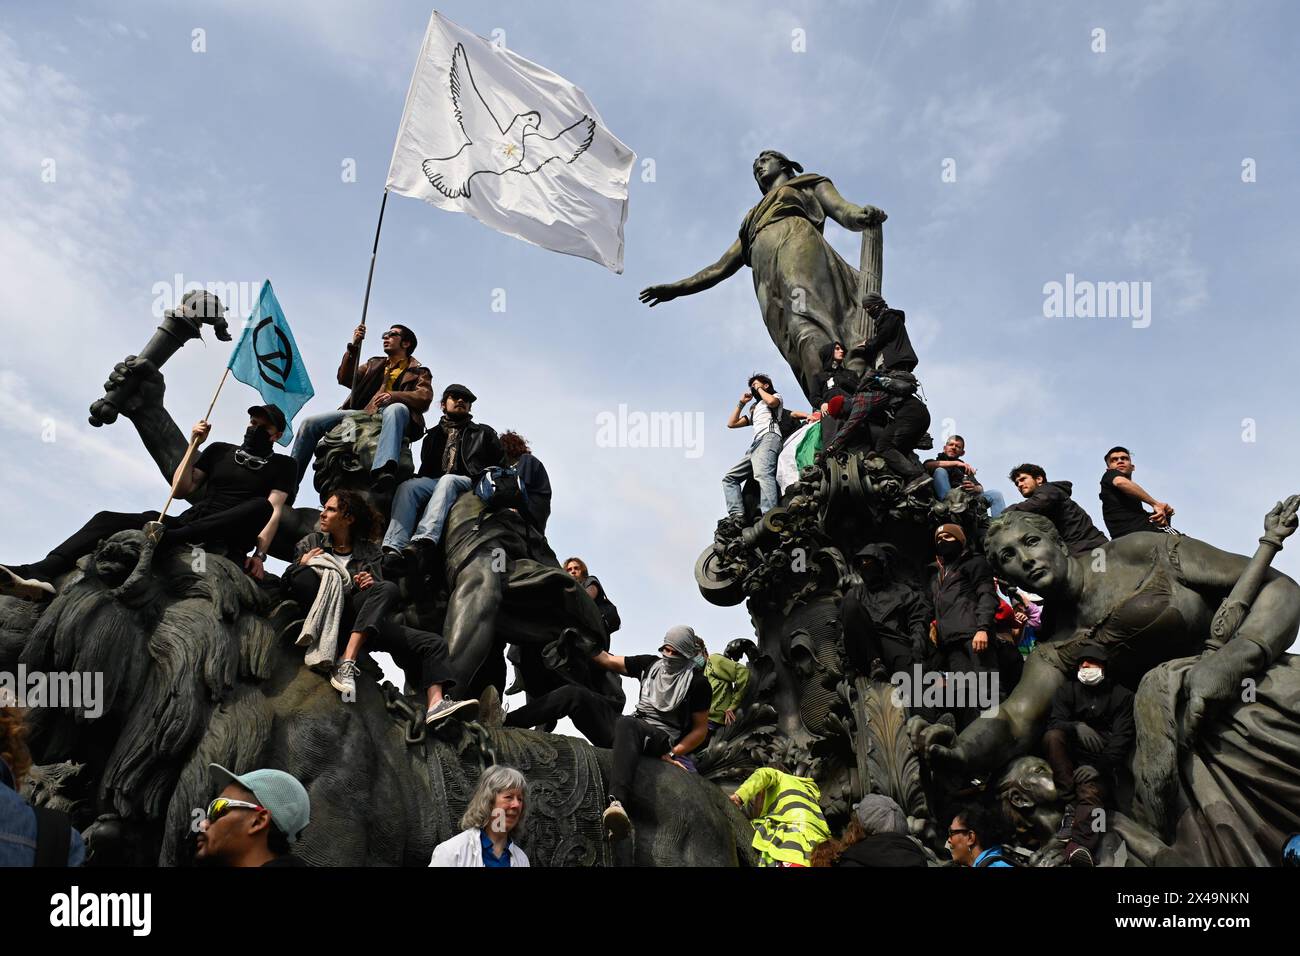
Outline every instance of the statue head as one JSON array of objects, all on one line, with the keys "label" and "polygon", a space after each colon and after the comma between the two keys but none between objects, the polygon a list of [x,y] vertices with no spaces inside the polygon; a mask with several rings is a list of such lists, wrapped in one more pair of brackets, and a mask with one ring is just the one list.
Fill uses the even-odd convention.
[{"label": "statue head", "polygon": [[996,575],[1022,588],[1042,594],[1058,589],[1066,583],[1070,561],[1069,552],[1056,526],[1044,516],[1018,511],[1006,511],[992,521],[985,537],[985,553]]},{"label": "statue head", "polygon": [[[382,414],[351,414],[326,434],[318,444],[316,450],[314,487],[324,498],[335,491],[343,489],[368,490],[371,482],[371,468],[382,427]],[[399,460],[399,480],[413,472],[410,444],[404,443]]]},{"label": "statue head", "polygon": [[803,172],[803,167],[778,151],[769,149],[761,152],[753,163],[753,175],[762,193],[766,194],[779,179],[792,177]]},{"label": "statue head", "polygon": [[138,566],[145,543],[145,535],[139,531],[121,531],[102,541],[93,553],[91,560],[91,567],[96,577],[108,588],[119,588]]}]

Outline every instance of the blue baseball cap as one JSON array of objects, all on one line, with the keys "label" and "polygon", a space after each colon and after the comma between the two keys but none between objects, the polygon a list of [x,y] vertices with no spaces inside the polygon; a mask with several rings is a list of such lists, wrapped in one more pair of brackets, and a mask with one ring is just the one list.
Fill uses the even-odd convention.
[{"label": "blue baseball cap", "polygon": [[220,789],[233,782],[253,793],[259,803],[269,811],[272,823],[284,834],[290,843],[296,842],[301,832],[310,823],[310,804],[307,791],[297,779],[287,772],[273,769],[258,769],[239,776],[219,765],[214,763],[209,765],[213,780]]}]

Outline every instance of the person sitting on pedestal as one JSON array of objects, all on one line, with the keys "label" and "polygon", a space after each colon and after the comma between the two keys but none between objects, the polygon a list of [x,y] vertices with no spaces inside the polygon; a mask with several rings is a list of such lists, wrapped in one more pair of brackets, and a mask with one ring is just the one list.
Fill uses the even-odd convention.
[{"label": "person sitting on pedestal", "polygon": [[467,386],[452,384],[444,390],[440,403],[442,419],[428,431],[421,446],[420,468],[417,475],[399,485],[393,500],[392,515],[382,543],[390,567],[395,569],[409,559],[415,559],[421,568],[427,569],[443,533],[447,516],[459,495],[469,490],[488,467],[501,463],[504,452],[500,439],[493,428],[473,420],[472,407],[476,397]]},{"label": "person sitting on pedestal", "polygon": [[985,488],[975,479],[976,469],[963,460],[965,453],[965,442],[961,435],[953,435],[946,442],[942,451],[932,459],[924,462],[924,467],[932,474],[936,498],[942,502],[951,490],[958,487],[972,494],[981,495],[987,506],[990,519],[997,517],[1007,505],[1001,492]]},{"label": "person sitting on pedestal", "polygon": [[[205,545],[209,551],[243,563],[248,573],[259,580],[263,575],[263,561],[278,528],[282,512],[296,488],[292,458],[273,453],[273,444],[287,426],[283,412],[275,405],[249,407],[250,421],[241,444],[215,443],[196,456],[188,456],[179,463],[173,478],[176,497],[185,499],[201,489],[205,492],[200,500],[178,516],[164,516],[161,547]],[[146,524],[159,521],[159,512],[123,513],[104,511],[95,515],[80,529],[35,564],[0,565],[0,592],[34,600],[49,599],[56,593],[53,581],[74,568],[78,559],[92,552],[100,541],[122,530],[143,530]],[[210,423],[201,420],[192,430],[192,438],[201,446],[210,433]],[[254,554],[244,561],[245,555],[256,546]]]},{"label": "person sitting on pedestal", "polygon": [[432,399],[431,371],[412,356],[417,344],[417,336],[404,325],[394,324],[382,336],[384,355],[371,358],[358,371],[356,367],[366,330],[364,325],[357,327],[337,372],[337,384],[351,388],[348,398],[338,410],[309,416],[300,423],[291,454],[297,465],[299,483],[306,473],[321,437],[350,415],[382,413],[382,427],[371,468],[374,492],[383,494],[391,490],[395,483],[403,439],[413,441],[425,431],[423,413],[429,409]]},{"label": "person sitting on pedestal", "polygon": [[1105,828],[1097,825],[1108,796],[1114,792],[1116,771],[1124,765],[1135,743],[1134,694],[1105,676],[1108,654],[1100,644],[1085,644],[1080,647],[1076,679],[1064,683],[1054,692],[1048,728],[1043,738],[1043,747],[1052,769],[1058,795],[1067,805],[1067,815],[1072,803],[1074,812],[1062,822],[1071,829],[1066,849],[1066,859],[1073,866],[1092,866]]},{"label": "person sitting on pedestal", "polygon": [[813,378],[810,399],[813,408],[820,410],[822,416],[820,420],[822,443],[827,445],[834,437],[839,423],[837,418],[830,413],[829,403],[837,396],[846,401],[859,389],[859,376],[843,364],[847,352],[841,342],[837,341],[822,347],[823,371]]},{"label": "person sitting on pedestal", "polygon": [[[1131,479],[1135,469],[1130,451],[1122,446],[1115,446],[1105,454],[1107,469],[1102,478],[1099,497],[1102,503],[1103,519],[1112,540],[1140,531],[1168,531],[1174,511],[1173,507],[1152,497],[1143,487]],[[1149,504],[1154,512],[1149,513],[1142,507],[1143,503]]]}]

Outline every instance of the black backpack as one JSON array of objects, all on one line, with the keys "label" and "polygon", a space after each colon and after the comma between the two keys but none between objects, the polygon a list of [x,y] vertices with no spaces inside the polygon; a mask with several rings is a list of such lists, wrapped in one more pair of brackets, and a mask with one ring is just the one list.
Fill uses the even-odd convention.
[{"label": "black backpack", "polygon": [[528,503],[527,490],[520,480],[517,466],[489,466],[480,477],[475,486],[475,492],[484,503],[487,509],[494,510],[501,508],[517,508],[525,512]]},{"label": "black backpack", "polygon": [[782,405],[777,416],[775,416],[778,428],[783,442],[802,427],[804,423],[794,418],[790,412]]}]

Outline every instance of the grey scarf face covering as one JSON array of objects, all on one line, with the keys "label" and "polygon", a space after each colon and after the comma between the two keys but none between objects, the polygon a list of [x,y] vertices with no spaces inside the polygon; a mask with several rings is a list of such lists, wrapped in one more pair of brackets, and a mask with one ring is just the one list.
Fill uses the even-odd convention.
[{"label": "grey scarf face covering", "polygon": [[697,652],[697,639],[692,627],[676,626],[668,631],[663,642],[675,652],[674,656],[664,655],[649,668],[642,680],[637,712],[641,716],[679,736],[687,729],[670,726],[662,719],[671,714],[685,700],[693,678],[694,666],[692,658]]}]

